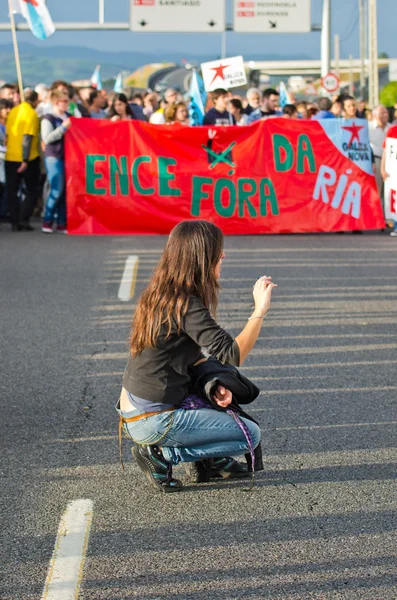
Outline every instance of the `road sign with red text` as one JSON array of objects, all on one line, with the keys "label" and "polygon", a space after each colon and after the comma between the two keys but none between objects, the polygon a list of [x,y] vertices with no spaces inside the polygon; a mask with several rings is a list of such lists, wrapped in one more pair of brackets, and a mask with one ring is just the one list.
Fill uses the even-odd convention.
[{"label": "road sign with red text", "polygon": [[226,23],[225,0],[193,0],[188,1],[144,0],[130,0],[130,27],[133,32],[188,32],[197,33],[224,32]]}]

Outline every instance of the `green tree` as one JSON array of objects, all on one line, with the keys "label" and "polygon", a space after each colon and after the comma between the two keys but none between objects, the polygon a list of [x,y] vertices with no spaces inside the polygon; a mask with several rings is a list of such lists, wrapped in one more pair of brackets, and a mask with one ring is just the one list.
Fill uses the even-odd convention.
[{"label": "green tree", "polygon": [[393,106],[397,101],[397,81],[393,81],[388,83],[382,90],[380,94],[380,102],[386,106]]},{"label": "green tree", "polygon": [[378,58],[382,59],[386,59],[390,58],[387,52],[382,51],[382,52],[379,53]]}]

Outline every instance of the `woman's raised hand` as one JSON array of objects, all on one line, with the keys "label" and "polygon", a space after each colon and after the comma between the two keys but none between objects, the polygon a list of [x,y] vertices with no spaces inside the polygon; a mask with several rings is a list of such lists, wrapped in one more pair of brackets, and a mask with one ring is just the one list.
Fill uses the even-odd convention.
[{"label": "woman's raised hand", "polygon": [[258,315],[265,316],[270,309],[271,297],[273,289],[278,286],[272,282],[272,277],[263,276],[257,280],[253,287],[253,294],[255,306],[255,313],[258,313]]}]

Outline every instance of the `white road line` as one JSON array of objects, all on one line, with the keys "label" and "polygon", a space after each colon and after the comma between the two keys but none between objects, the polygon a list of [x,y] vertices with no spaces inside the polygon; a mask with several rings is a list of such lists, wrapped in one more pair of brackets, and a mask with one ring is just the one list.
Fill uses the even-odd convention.
[{"label": "white road line", "polygon": [[80,590],[83,569],[93,515],[93,501],[81,499],[70,502],[60,522],[54,549],[41,600],[77,600]]},{"label": "white road line", "polygon": [[132,299],[134,295],[139,263],[139,257],[136,255],[130,255],[127,259],[125,265],[124,271],[118,292],[118,296],[119,300],[123,302],[127,302]]}]

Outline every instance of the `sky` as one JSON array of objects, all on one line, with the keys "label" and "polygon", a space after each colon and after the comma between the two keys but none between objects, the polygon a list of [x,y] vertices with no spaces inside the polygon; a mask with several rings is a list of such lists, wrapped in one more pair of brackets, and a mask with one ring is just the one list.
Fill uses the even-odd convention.
[{"label": "sky", "polygon": [[[35,39],[30,32],[18,32],[18,40],[36,44],[85,46],[106,51],[148,51],[159,50],[159,60],[170,60],[173,50],[181,50],[184,46],[191,51],[212,54],[216,58],[221,52],[221,34],[134,34],[128,31],[94,32],[58,32],[44,42]],[[320,57],[320,33],[316,32],[305,34],[239,34],[227,32],[227,56],[258,52],[258,58],[266,58],[266,53],[278,54],[291,59],[298,53],[314,59]],[[341,58],[348,58],[349,54],[359,57],[358,0],[331,0],[332,8],[332,34],[338,33],[341,37]],[[94,21],[98,19],[98,0],[47,0],[47,5],[54,21]],[[397,15],[396,8],[397,0],[378,0],[378,20],[379,52],[385,51],[392,57],[397,58]],[[106,21],[128,22],[130,0],[106,0]],[[312,24],[321,24],[322,0],[312,0]],[[7,0],[2,0],[0,6],[0,22],[8,22]],[[11,44],[11,34],[7,32],[0,32],[0,44]],[[227,0],[227,22],[232,23],[232,0]]]}]

